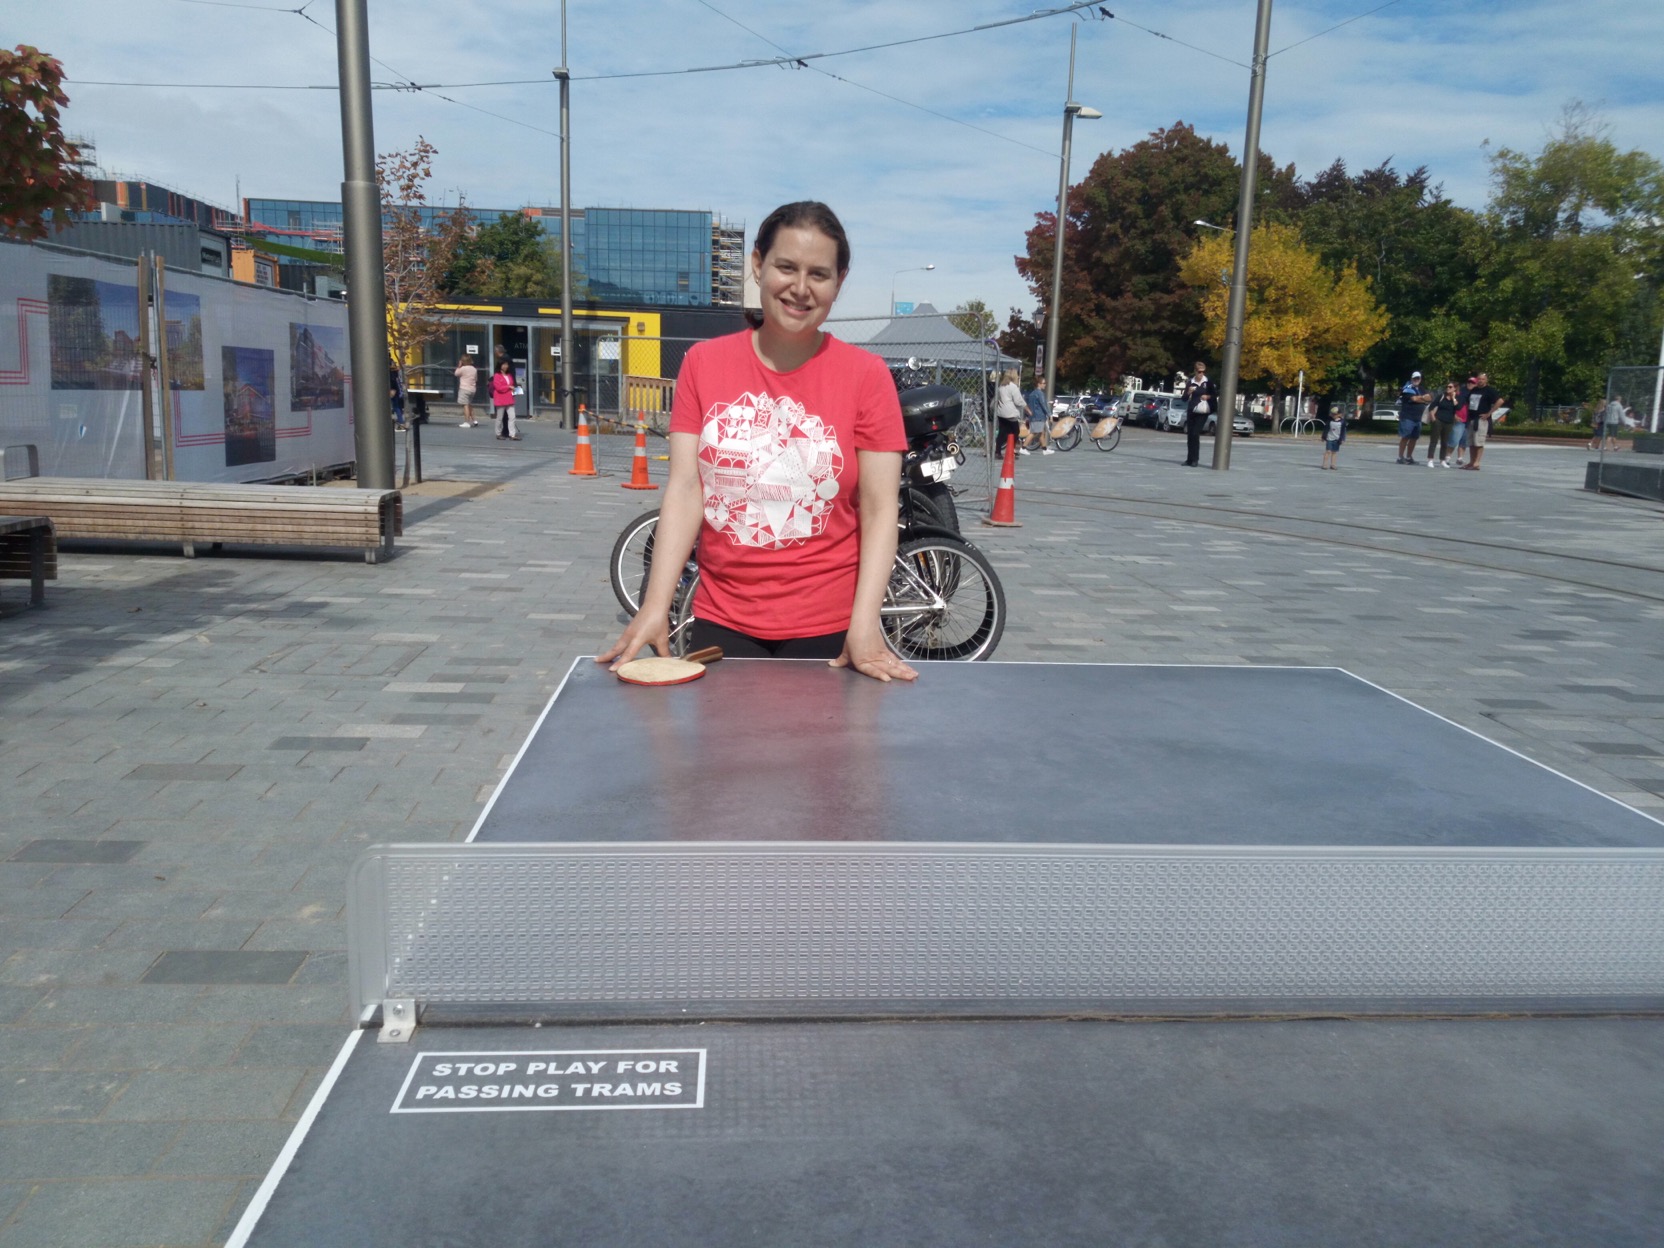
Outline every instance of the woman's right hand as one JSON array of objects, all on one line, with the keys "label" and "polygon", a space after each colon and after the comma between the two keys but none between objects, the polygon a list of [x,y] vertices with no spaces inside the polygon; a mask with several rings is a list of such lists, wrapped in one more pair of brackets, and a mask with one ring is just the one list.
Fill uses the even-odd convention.
[{"label": "woman's right hand", "polygon": [[649,646],[661,657],[670,657],[669,621],[667,613],[650,617],[645,610],[636,614],[619,637],[607,650],[596,656],[596,663],[609,664],[609,670],[616,671],[619,666],[634,659],[644,646]]}]

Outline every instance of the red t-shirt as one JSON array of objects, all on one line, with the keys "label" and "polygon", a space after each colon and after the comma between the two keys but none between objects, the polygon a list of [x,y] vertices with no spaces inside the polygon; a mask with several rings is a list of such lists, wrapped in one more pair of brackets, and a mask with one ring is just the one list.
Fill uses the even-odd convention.
[{"label": "red t-shirt", "polygon": [[701,579],[694,612],[700,618],[767,640],[823,635],[848,628],[859,564],[858,451],[903,452],[907,446],[895,384],[880,358],[825,334],[820,348],[808,362],[789,373],[774,373],[757,358],[749,330],[696,345],[687,355],[676,384],[670,431],[697,434],[703,517],[698,548]]}]

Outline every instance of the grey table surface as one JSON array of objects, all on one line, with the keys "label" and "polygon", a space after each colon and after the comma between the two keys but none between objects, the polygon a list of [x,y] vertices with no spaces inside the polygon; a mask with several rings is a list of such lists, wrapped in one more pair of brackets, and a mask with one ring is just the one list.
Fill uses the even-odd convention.
[{"label": "grey table surface", "polygon": [[1274,845],[1649,846],[1664,845],[1664,825],[1343,671],[1333,669],[1074,664],[930,664],[916,684],[880,684],[813,661],[725,660],[688,685],[658,688],[625,685],[594,663],[579,658],[477,831],[477,839],[498,841],[681,840],[862,840]]}]

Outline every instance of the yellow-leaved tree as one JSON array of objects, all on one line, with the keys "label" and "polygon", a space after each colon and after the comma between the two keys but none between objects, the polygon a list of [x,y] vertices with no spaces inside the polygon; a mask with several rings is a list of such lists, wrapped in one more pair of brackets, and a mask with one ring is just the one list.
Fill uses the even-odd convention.
[{"label": "yellow-leaved tree", "polygon": [[[1306,247],[1293,227],[1268,222],[1252,229],[1240,377],[1279,389],[1292,387],[1302,369],[1310,381],[1334,377],[1385,336],[1389,318],[1365,282],[1350,264],[1337,273],[1325,265],[1316,252]],[[1226,328],[1229,274],[1234,260],[1234,236],[1220,233],[1202,238],[1181,263],[1181,280],[1202,291],[1206,344],[1222,349]]]}]

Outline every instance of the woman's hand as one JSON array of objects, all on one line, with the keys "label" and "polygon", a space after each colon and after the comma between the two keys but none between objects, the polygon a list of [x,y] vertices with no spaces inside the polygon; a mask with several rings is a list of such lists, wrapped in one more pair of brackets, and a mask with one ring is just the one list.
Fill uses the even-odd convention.
[{"label": "woman's hand", "polygon": [[596,663],[610,663],[609,670],[616,671],[622,664],[633,660],[644,646],[650,646],[661,658],[670,656],[669,623],[667,614],[651,616],[644,610],[636,614],[618,639],[604,652],[596,656]]},{"label": "woman's hand", "polygon": [[865,675],[887,683],[893,680],[914,681],[918,676],[917,671],[889,649],[878,635],[863,636],[853,629],[847,633],[842,653],[835,659],[829,661],[829,665],[835,667],[850,667]]}]

